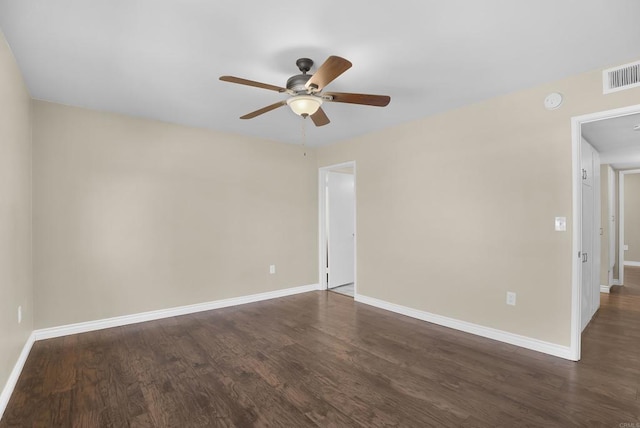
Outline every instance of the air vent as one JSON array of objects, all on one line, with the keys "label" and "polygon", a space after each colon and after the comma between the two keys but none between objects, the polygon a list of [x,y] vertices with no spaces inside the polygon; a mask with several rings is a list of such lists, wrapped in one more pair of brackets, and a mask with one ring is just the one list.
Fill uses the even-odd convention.
[{"label": "air vent", "polygon": [[608,69],[603,71],[603,93],[606,94],[640,86],[640,61],[631,63]]}]

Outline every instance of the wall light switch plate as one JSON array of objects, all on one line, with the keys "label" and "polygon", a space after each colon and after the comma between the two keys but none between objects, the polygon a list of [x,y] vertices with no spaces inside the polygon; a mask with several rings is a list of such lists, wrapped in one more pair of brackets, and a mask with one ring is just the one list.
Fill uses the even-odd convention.
[{"label": "wall light switch plate", "polygon": [[507,292],[507,296],[506,301],[507,305],[511,305],[515,306],[516,304],[516,293],[514,292]]},{"label": "wall light switch plate", "polygon": [[629,250],[629,246],[628,245],[624,245],[624,247],[623,247],[625,251],[628,251]]},{"label": "wall light switch plate", "polygon": [[566,217],[555,217],[555,231],[566,231]]},{"label": "wall light switch plate", "polygon": [[270,265],[269,269],[269,273],[271,274],[275,274],[276,270],[276,266],[274,265]]}]

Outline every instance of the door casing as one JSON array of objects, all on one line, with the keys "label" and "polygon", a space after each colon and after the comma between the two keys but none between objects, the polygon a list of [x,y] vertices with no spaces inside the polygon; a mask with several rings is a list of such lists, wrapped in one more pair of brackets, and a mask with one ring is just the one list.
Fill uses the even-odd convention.
[{"label": "door casing", "polygon": [[608,119],[640,113],[640,104],[616,109],[572,117],[571,121],[572,139],[572,255],[571,260],[572,280],[570,358],[575,361],[580,360],[581,352],[581,322],[582,276],[581,272],[582,264],[580,254],[582,246],[582,224],[581,220],[582,214],[582,181],[581,170],[582,166],[581,145],[582,134],[581,125],[585,123]]},{"label": "door casing", "polygon": [[607,169],[608,179],[608,215],[607,223],[609,239],[608,246],[608,253],[609,257],[608,268],[608,281],[607,285],[609,288],[615,284],[614,277],[614,268],[616,260],[615,254],[616,254],[615,248],[616,242],[616,223],[618,220],[615,214],[616,204],[615,205],[616,197],[615,192],[616,188],[615,183],[615,173],[612,167],[609,165]]},{"label": "door casing", "polygon": [[625,204],[625,192],[624,188],[625,176],[629,174],[640,174],[640,169],[619,171],[619,179],[618,184],[619,196],[619,206],[618,211],[619,231],[618,242],[619,246],[618,251],[618,269],[619,285],[624,285],[624,280],[625,236],[625,218],[624,214]]},{"label": "door casing", "polygon": [[[328,172],[352,167],[354,179],[354,197],[357,202],[357,172],[355,160],[341,163],[327,166],[319,168],[318,189],[318,219],[319,223],[318,227],[319,233],[319,263],[318,267],[319,279],[319,289],[324,290],[328,289],[327,273],[326,269],[327,263],[327,229],[326,225],[327,219],[326,209],[327,207],[326,200],[327,194],[326,187]],[[358,235],[357,228],[357,204],[356,202],[354,210],[354,228],[355,232],[354,241],[354,297],[358,295],[357,248]]]}]

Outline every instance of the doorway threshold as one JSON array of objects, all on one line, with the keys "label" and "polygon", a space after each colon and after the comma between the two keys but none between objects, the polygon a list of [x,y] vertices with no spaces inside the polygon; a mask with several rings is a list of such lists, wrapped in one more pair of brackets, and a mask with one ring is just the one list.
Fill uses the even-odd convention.
[{"label": "doorway threshold", "polygon": [[336,287],[327,289],[330,291],[345,295],[352,297],[354,297],[354,283],[351,283],[343,285]]}]

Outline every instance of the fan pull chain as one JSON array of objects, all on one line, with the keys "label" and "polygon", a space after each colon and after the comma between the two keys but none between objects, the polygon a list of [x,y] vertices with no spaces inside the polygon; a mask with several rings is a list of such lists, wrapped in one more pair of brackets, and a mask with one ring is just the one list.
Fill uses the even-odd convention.
[{"label": "fan pull chain", "polygon": [[303,154],[306,158],[306,117],[303,116],[302,119],[301,128],[302,136]]}]

